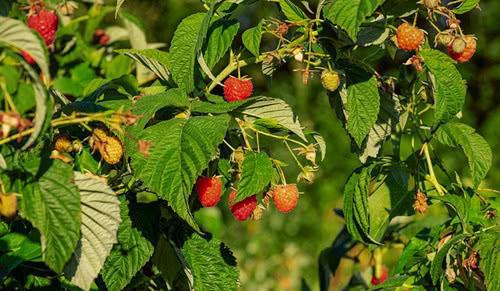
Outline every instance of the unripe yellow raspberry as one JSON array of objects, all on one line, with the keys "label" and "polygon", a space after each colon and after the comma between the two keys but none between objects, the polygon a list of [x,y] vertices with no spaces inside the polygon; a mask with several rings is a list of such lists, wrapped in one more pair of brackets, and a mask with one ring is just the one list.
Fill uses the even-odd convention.
[{"label": "unripe yellow raspberry", "polygon": [[54,139],[54,149],[61,153],[64,152],[72,152],[73,150],[73,148],[71,140],[68,135],[62,134],[58,134]]},{"label": "unripe yellow raspberry", "polygon": [[98,128],[94,128],[92,132],[92,138],[97,141],[104,141],[108,136],[108,131],[105,129],[97,127]]},{"label": "unripe yellow raspberry", "polygon": [[339,73],[333,70],[324,70],[321,76],[321,80],[323,87],[329,91],[333,91],[332,92],[337,90],[340,84],[340,77]]},{"label": "unripe yellow raspberry", "polygon": [[102,157],[108,164],[113,165],[119,163],[123,155],[123,146],[120,140],[115,136],[108,136],[101,147],[99,149],[100,153]]},{"label": "unripe yellow raspberry", "polygon": [[0,193],[0,216],[2,216],[8,218],[14,218],[17,214],[17,197],[15,193],[6,194]]}]

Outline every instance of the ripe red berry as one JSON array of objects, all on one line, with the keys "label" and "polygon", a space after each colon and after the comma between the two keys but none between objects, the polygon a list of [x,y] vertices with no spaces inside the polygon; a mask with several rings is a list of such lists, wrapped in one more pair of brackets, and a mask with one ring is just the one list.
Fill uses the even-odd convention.
[{"label": "ripe red berry", "polygon": [[476,47],[477,45],[475,37],[470,35],[466,35],[468,36],[464,36],[463,40],[465,41],[465,47],[461,53],[454,50],[453,44],[455,41],[448,45],[448,54],[455,60],[460,63],[466,62],[470,60],[474,55],[476,51]]},{"label": "ripe red berry", "polygon": [[35,64],[35,60],[33,58],[30,54],[23,50],[20,53],[21,55],[24,59],[29,65],[33,65]]},{"label": "ripe red berry", "polygon": [[200,176],[197,181],[195,186],[198,196],[199,200],[203,207],[211,207],[216,206],[220,199],[222,192],[222,183],[220,177],[212,177],[212,178],[204,176]]},{"label": "ripe red berry", "polygon": [[403,50],[410,51],[418,49],[421,44],[423,43],[424,39],[424,32],[420,29],[414,26],[407,23],[402,23],[397,29],[397,44],[399,48]]},{"label": "ripe red berry", "polygon": [[275,186],[271,193],[274,203],[279,212],[286,213],[291,212],[297,205],[299,197],[299,192],[296,184],[287,184],[285,185],[281,185]]},{"label": "ripe red berry", "polygon": [[250,217],[257,206],[257,200],[255,195],[248,197],[241,201],[233,205],[233,201],[236,196],[237,191],[232,191],[229,198],[229,206],[231,211],[233,215],[237,220],[242,221],[246,220]]},{"label": "ripe red berry", "polygon": [[381,284],[388,279],[388,275],[389,275],[387,267],[383,266],[382,265],[381,273],[377,279],[377,276],[375,275],[373,275],[371,280],[371,284],[373,285],[377,285]]},{"label": "ripe red berry", "polygon": [[42,37],[46,45],[49,46],[54,43],[58,25],[58,19],[57,14],[53,12],[45,9],[46,8],[34,8],[30,13],[27,19],[27,25],[31,28],[37,31]]},{"label": "ripe red berry", "polygon": [[253,91],[253,85],[251,79],[247,78],[238,78],[231,76],[225,80],[224,85],[224,96],[226,101],[231,102],[242,100],[244,100],[251,96]]},{"label": "ripe red berry", "polygon": [[104,35],[100,37],[99,42],[100,45],[102,46],[106,46],[108,43],[110,39],[110,36],[106,34],[104,34]]}]

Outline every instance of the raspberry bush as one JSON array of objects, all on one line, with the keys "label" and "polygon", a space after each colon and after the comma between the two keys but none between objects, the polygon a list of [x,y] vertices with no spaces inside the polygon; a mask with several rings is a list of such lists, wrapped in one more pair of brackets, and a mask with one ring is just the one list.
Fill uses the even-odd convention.
[{"label": "raspberry bush", "polygon": [[[487,142],[461,119],[467,87],[456,65],[473,60],[477,44],[473,32],[464,32],[459,17],[477,7],[479,0],[441,1],[358,0],[310,1],[271,0],[280,18],[271,17],[258,20],[243,29],[237,17],[258,0],[202,0],[205,10],[196,12],[180,22],[170,43],[149,43],[140,20],[121,9],[123,0],[111,7],[98,1],[67,1],[17,0],[0,4],[1,104],[0,119],[0,286],[7,290],[43,288],[97,290],[236,290],[239,285],[238,265],[229,247],[202,227],[204,222],[194,216],[201,208],[218,207],[231,214],[237,221],[258,220],[273,210],[285,216],[300,206],[303,184],[313,183],[326,153],[325,141],[319,133],[302,126],[292,107],[277,96],[272,98],[254,86],[252,79],[270,78],[287,63],[294,63],[305,87],[313,79],[321,83],[333,109],[350,139],[352,150],[359,158],[359,166],[345,183],[343,208],[335,211],[346,223],[330,247],[322,251],[319,258],[319,289],[327,290],[341,260],[348,257],[358,262],[368,255],[370,268],[359,267],[345,287],[350,290],[500,290],[498,242],[499,232],[496,217],[498,202],[480,185],[492,164],[492,152]],[[464,153],[471,174],[463,178],[445,165],[438,152],[442,148]],[[280,147],[295,165],[290,165],[267,146]],[[385,266],[384,257],[396,254],[400,257],[392,269]],[[432,211],[446,208],[446,216],[436,219]],[[248,67],[261,69],[260,75],[246,75]],[[387,63],[400,67],[399,71],[386,69]],[[300,171],[292,177],[291,167]]]}]

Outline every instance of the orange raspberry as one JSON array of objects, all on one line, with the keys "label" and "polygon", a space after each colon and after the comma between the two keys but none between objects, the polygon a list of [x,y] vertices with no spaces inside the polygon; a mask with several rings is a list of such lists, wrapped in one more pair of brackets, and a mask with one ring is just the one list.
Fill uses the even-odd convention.
[{"label": "orange raspberry", "polygon": [[402,23],[397,29],[397,44],[399,48],[403,50],[410,51],[418,49],[421,44],[423,43],[424,39],[424,32],[420,29],[414,26],[407,23]]}]

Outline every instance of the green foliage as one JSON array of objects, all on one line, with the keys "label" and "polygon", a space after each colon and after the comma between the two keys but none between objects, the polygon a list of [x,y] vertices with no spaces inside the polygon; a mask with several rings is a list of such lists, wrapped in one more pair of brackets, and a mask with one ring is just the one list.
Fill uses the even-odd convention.
[{"label": "green foliage", "polygon": [[218,146],[222,141],[226,132],[229,119],[227,115],[196,117],[186,119],[174,119],[151,126],[142,131],[138,138],[152,143],[150,151],[151,157],[146,158],[142,153],[136,152],[132,158],[132,164],[139,178],[152,190],[167,200],[169,204],[179,216],[186,220],[193,228],[198,229],[189,208],[188,199],[196,179],[206,167],[207,163],[215,156]]},{"label": "green foliage", "polygon": [[492,154],[491,149],[487,142],[478,134],[475,131],[472,127],[459,123],[448,123],[448,124],[441,126],[436,133],[436,140],[443,144],[454,147],[460,147],[467,157],[474,182],[474,186],[477,187],[481,181],[486,175],[491,167],[492,159]]},{"label": "green foliage", "polygon": [[338,1],[333,1],[324,6],[324,17],[347,32],[351,39],[356,40],[361,24],[363,24],[368,16],[372,15],[375,10],[383,1],[378,0],[342,0]]},{"label": "green foliage", "polygon": [[203,26],[203,22],[206,14],[198,13],[185,18],[178,27],[172,41],[170,48],[170,59],[169,66],[174,80],[180,88],[188,92],[192,92],[195,87],[195,69],[197,54],[197,43],[198,35]]},{"label": "green foliage", "polygon": [[242,200],[248,197],[262,192],[266,186],[270,183],[273,175],[273,165],[266,153],[248,153],[243,160],[241,174],[241,179],[238,185],[238,191],[233,203],[237,203]]},{"label": "green foliage", "polygon": [[[146,263],[152,255],[154,250],[154,236],[151,232],[152,226],[156,223],[153,219],[157,212],[152,206],[140,207],[134,207],[130,211],[128,203],[125,199],[121,199],[120,203],[121,223],[118,229],[117,237],[119,244],[115,244],[104,264],[101,274],[106,286],[110,290],[122,290]],[[136,225],[137,221],[141,221],[142,225]],[[141,218],[139,215],[142,211],[144,211]]]},{"label": "green foliage", "polygon": [[74,176],[71,167],[59,161],[54,161],[49,168],[38,168],[36,164],[28,168],[29,174],[26,181],[32,181],[25,184],[22,190],[22,197],[20,205],[21,214],[28,220],[40,231],[41,235],[43,257],[48,266],[59,272],[61,272],[65,264],[71,256],[75,248],[80,237],[80,225],[81,221],[80,212],[80,199],[78,189],[73,183]]},{"label": "green foliage", "polygon": [[[170,33],[147,29],[140,19],[120,9],[125,1],[117,0],[115,8],[96,1],[65,2],[46,1],[46,10],[56,10],[59,22],[55,43],[46,49],[43,40],[24,23],[28,12],[21,9],[25,0],[0,4],[0,216],[0,288],[8,290],[36,289],[187,290],[284,289],[311,289],[305,280],[291,284],[288,279],[294,268],[311,264],[288,238],[294,235],[315,240],[313,228],[330,233],[342,218],[346,223],[331,245],[321,252],[318,262],[320,288],[359,290],[410,289],[478,290],[498,288],[498,227],[495,219],[499,204],[485,178],[493,163],[492,148],[468,123],[472,121],[464,107],[468,90],[460,67],[437,46],[435,31],[427,29],[421,47],[409,53],[398,49],[396,29],[403,21],[458,37],[468,32],[459,21],[444,25],[443,14],[452,19],[475,8],[480,1],[441,2],[438,10],[423,8],[423,3],[387,0],[290,1],[223,0],[177,3],[180,8],[191,4],[189,11],[174,10],[158,24]],[[273,214],[271,188],[296,180],[300,188],[300,202],[293,214]],[[257,95],[230,103],[222,96],[224,80],[232,76],[248,76]],[[231,191],[237,191],[234,203],[256,194],[258,209],[248,209],[254,222],[242,222],[238,230],[225,197]],[[200,176],[220,178],[223,187],[218,207],[201,208],[201,185],[194,186]],[[248,268],[275,275],[275,285],[255,286],[247,273]],[[343,209],[334,209],[339,218],[331,218],[335,191],[355,166],[343,190]],[[223,236],[246,242],[239,252],[240,267],[230,249],[220,240]],[[319,78],[326,69],[340,75],[339,89],[326,92],[327,80]],[[463,179],[455,154],[459,147],[467,158],[472,179]],[[22,56],[21,49],[33,56],[36,64],[30,65]],[[264,256],[272,271],[253,263]],[[132,1],[130,7],[147,7],[151,2]],[[271,243],[278,238],[286,248],[282,251]],[[340,126],[332,122],[330,110],[336,111]],[[153,5],[155,11],[172,5],[167,2]],[[177,14],[188,15],[174,29]],[[494,136],[496,128],[490,125],[484,137]],[[316,253],[319,243],[302,245]],[[313,211],[325,224],[306,216]],[[287,262],[275,261],[274,251]],[[309,118],[318,121],[313,132]],[[301,184],[324,181],[304,188]],[[346,269],[346,257],[354,266]],[[151,42],[160,38],[170,44]],[[350,139],[352,155],[346,154]],[[241,234],[244,228],[252,238]]]},{"label": "green foliage", "polygon": [[422,50],[421,54],[425,61],[425,65],[431,74],[431,80],[435,94],[436,104],[435,119],[435,123],[445,122],[453,118],[462,108],[465,101],[466,89],[465,83],[460,74],[452,62],[450,58],[443,53],[435,50],[428,50]]},{"label": "green foliage", "polygon": [[194,233],[184,244],[182,251],[188,265],[192,271],[193,280],[193,284],[192,288],[196,290],[236,290],[239,274],[236,265],[236,261],[228,247],[216,239],[213,238],[208,240]]},{"label": "green foliage", "polygon": [[79,172],[75,172],[75,183],[78,187],[80,191],[82,214],[81,238],[72,257],[65,267],[64,273],[71,281],[74,284],[85,290],[89,290],[90,286],[99,273],[107,257],[110,253],[113,246],[117,241],[117,231],[121,221],[120,214],[120,204],[116,195],[107,184],[95,177],[83,174]]},{"label": "green foliage", "polygon": [[261,35],[262,35],[262,22],[260,22],[256,27],[250,28],[243,33],[242,38],[243,43],[247,50],[251,52],[253,55],[258,56],[260,55]]},{"label": "green foliage", "polygon": [[500,270],[500,256],[498,247],[499,245],[499,239],[500,237],[498,231],[488,233],[484,233],[479,236],[479,240],[477,244],[477,248],[481,259],[481,262],[480,266],[481,270],[485,276],[485,284],[488,290],[495,290],[500,288],[500,280],[497,274]]}]

